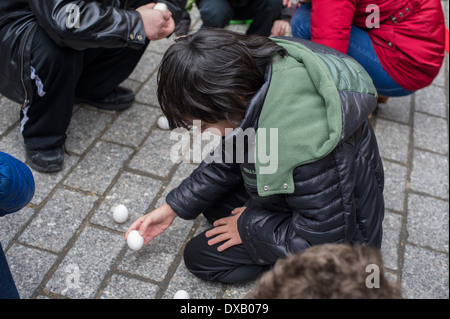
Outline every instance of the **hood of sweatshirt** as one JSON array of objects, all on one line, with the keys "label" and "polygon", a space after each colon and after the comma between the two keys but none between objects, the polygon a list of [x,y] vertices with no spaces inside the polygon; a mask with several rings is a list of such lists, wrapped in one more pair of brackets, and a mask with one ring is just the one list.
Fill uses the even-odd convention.
[{"label": "hood of sweatshirt", "polygon": [[276,194],[288,194],[294,192],[293,170],[297,167],[316,161],[330,154],[340,143],[353,134],[375,108],[377,95],[376,90],[369,75],[355,60],[332,49],[305,42],[301,43],[287,38],[274,38],[273,41],[287,50],[288,57],[275,57],[272,64],[272,71],[264,101],[259,115],[254,152],[258,194],[262,197]]}]

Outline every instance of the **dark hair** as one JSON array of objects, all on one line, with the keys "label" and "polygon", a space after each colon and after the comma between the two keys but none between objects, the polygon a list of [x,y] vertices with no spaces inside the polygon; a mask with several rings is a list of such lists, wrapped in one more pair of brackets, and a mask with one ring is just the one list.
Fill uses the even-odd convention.
[{"label": "dark hair", "polygon": [[163,58],[158,74],[158,100],[164,114],[167,118],[172,129],[179,127],[189,128],[193,118],[209,123],[216,123],[220,121],[227,120],[238,126],[243,119],[248,104],[251,99],[263,85],[266,68],[276,54],[283,56],[287,55],[285,50],[266,37],[246,35],[222,29],[202,29],[191,35],[180,38],[168,49]]}]

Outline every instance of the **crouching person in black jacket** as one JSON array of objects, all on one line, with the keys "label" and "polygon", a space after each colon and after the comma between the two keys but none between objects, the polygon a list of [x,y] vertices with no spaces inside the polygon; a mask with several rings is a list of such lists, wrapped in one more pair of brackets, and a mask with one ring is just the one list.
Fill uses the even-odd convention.
[{"label": "crouching person in black jacket", "polygon": [[168,11],[153,10],[155,4],[148,0],[117,0],[99,1],[89,0],[81,1],[59,0],[44,1],[32,0],[5,0],[0,3],[0,93],[10,99],[22,105],[21,122],[21,130],[26,148],[26,158],[29,165],[38,171],[49,172],[61,170],[63,166],[64,154],[63,148],[75,101],[83,102],[101,109],[120,111],[130,107],[134,100],[134,93],[130,90],[119,86],[130,74],[137,64],[150,40],[158,40],[170,35],[174,29],[174,24],[180,16],[187,0],[167,0]]},{"label": "crouching person in black jacket", "polygon": [[376,106],[377,95],[371,79],[361,66],[351,58],[334,50],[305,40],[290,38],[267,38],[239,34],[224,30],[203,29],[194,34],[180,39],[166,52],[159,71],[158,96],[161,107],[172,128],[192,126],[193,119],[201,121],[201,130],[214,130],[223,137],[223,143],[185,180],[168,194],[165,204],[135,221],[127,231],[139,230],[146,244],[166,229],[177,216],[186,219],[194,219],[201,213],[214,224],[212,228],[193,238],[186,246],[184,257],[187,268],[197,276],[206,280],[234,283],[252,280],[274,265],[277,260],[315,245],[330,243],[362,244],[379,248],[381,244],[384,209],[383,189],[384,181],[383,168],[375,136],[367,118]]}]

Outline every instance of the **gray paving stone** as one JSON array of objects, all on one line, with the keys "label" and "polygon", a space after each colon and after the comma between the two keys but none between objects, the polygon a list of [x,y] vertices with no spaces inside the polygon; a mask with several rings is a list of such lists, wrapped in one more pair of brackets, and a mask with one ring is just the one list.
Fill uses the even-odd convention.
[{"label": "gray paving stone", "polygon": [[381,155],[384,158],[403,163],[407,162],[408,149],[409,141],[409,134],[410,130],[409,126],[386,120],[378,119],[376,125],[375,131]]},{"label": "gray paving stone", "polygon": [[136,93],[142,85],[142,83],[129,78],[120,84],[120,86],[131,89],[134,93]]},{"label": "gray paving stone", "polygon": [[416,92],[415,95],[415,110],[418,111],[445,118],[448,110],[448,104],[446,100],[445,88],[432,85]]},{"label": "gray paving stone", "polygon": [[144,246],[141,250],[137,251],[128,250],[122,262],[119,266],[119,269],[142,277],[161,282],[164,278],[169,268],[175,260],[187,237],[193,225],[193,221],[188,221],[176,218],[171,226],[162,234],[151,241],[148,245]]},{"label": "gray paving stone", "polygon": [[407,124],[409,123],[411,107],[411,95],[403,97],[392,97],[385,103],[379,104],[377,110],[376,115],[377,113],[377,118],[387,119]]},{"label": "gray paving stone", "polygon": [[146,134],[154,124],[161,113],[158,109],[134,103],[132,107],[122,112],[118,118],[103,136],[102,139],[108,141],[126,145],[133,147],[137,147],[142,142],[146,135]]},{"label": "gray paving stone", "polygon": [[28,221],[34,213],[34,208],[26,207],[21,210],[15,213],[7,215],[1,218],[0,219],[0,242],[4,249],[8,246],[12,239],[23,227]]},{"label": "gray paving stone", "polygon": [[75,232],[92,209],[95,202],[98,198],[97,196],[87,196],[83,194],[67,190],[61,189],[56,192],[38,215],[33,220],[24,232],[19,239],[21,242],[57,253],[61,251],[67,244],[69,239],[71,239]]},{"label": "gray paving stone", "polygon": [[157,97],[157,76],[156,74],[152,76],[140,90],[136,96],[136,101],[143,104],[158,107],[159,109],[159,103]]},{"label": "gray paving stone", "polygon": [[[438,75],[436,77],[433,82],[433,84],[438,86],[445,87],[445,77],[446,63],[444,63],[441,68]],[[445,2],[448,4],[448,1]],[[447,10],[448,12],[448,9]]]},{"label": "gray paving stone", "polygon": [[163,193],[159,199],[156,206],[160,206],[165,203],[165,199],[169,192],[178,186],[184,179],[188,177],[193,170],[197,167],[197,165],[185,163],[180,163],[176,171],[172,177],[170,183],[165,188]]},{"label": "gray paving stone", "polygon": [[69,155],[65,154],[64,159],[64,163],[63,170],[59,172],[49,174],[47,173],[41,173],[36,171],[32,169],[33,174],[35,182],[35,194],[31,202],[33,204],[38,205],[42,203],[55,187],[79,161],[79,157],[75,155]]},{"label": "gray paving stone", "polygon": [[402,283],[403,291],[403,297],[409,299],[449,299],[449,262],[448,255],[409,245],[406,245]]},{"label": "gray paving stone", "polygon": [[102,194],[110,184],[112,180],[118,173],[125,161],[127,161],[132,153],[132,149],[127,147],[123,147],[115,144],[99,141],[84,159],[71,174],[65,183],[65,184],[74,188],[93,192],[98,194]]},{"label": "gray paving stone", "polygon": [[103,290],[101,295],[101,299],[154,299],[158,290],[158,286],[153,284],[132,278],[121,275],[114,274],[109,282],[107,287]]},{"label": "gray paving stone", "polygon": [[443,201],[428,197],[412,194],[410,194],[408,198],[408,219],[407,221],[408,241],[415,244],[432,248],[436,250],[443,251],[448,253],[449,249],[449,205],[448,201]]},{"label": "gray paving stone", "polygon": [[449,148],[448,141],[448,127],[447,122],[445,119],[427,115],[416,112],[414,116],[414,145],[415,147],[443,154],[447,153]]},{"label": "gray paving stone", "polygon": [[150,52],[154,52],[162,54],[164,54],[170,46],[174,43],[174,38],[172,37],[168,37],[170,38],[165,38],[157,41],[153,41],[149,43],[148,49]]},{"label": "gray paving stone", "polygon": [[247,294],[252,291],[255,287],[256,286],[256,282],[248,282],[250,283],[245,283],[229,285],[229,287],[221,298],[226,299],[245,299]]},{"label": "gray paving stone", "polygon": [[218,298],[221,294],[223,288],[222,284],[215,282],[205,282],[201,280],[197,277],[190,273],[182,261],[178,267],[176,272],[172,278],[162,298],[163,299],[172,299],[176,292],[180,290],[185,290],[189,295],[190,299],[214,299]]},{"label": "gray paving stone", "polygon": [[158,68],[162,58],[162,54],[153,52],[149,50],[147,50],[142,57],[138,65],[128,78],[139,82],[143,82],[147,80],[152,74],[156,72]]},{"label": "gray paving stone", "polygon": [[0,150],[4,151],[22,161],[25,162],[25,149],[22,136],[19,127],[16,127],[0,140]]},{"label": "gray paving stone", "polygon": [[[147,213],[150,205],[154,200],[161,188],[162,182],[145,176],[124,172],[114,187],[108,193],[104,200],[90,221],[95,224],[101,225],[106,227],[120,231],[126,231],[131,224],[138,218]],[[112,217],[112,209],[119,204],[123,204],[128,208],[129,214],[129,218],[126,223],[120,224],[116,223]]]},{"label": "gray paving stone", "polygon": [[385,160],[383,163],[384,167],[385,184],[384,188],[385,208],[397,211],[405,211],[404,203],[406,191],[406,185],[407,169],[405,166]]},{"label": "gray paving stone", "polygon": [[401,239],[400,236],[402,217],[399,215],[394,213],[386,212],[385,217],[383,223],[383,235],[382,246],[381,250],[384,263],[385,267],[389,269],[396,270],[398,269],[398,251]]},{"label": "gray paving stone", "polygon": [[57,259],[57,255],[47,252],[23,246],[23,245],[14,244],[6,254],[7,260],[17,288],[20,296],[23,299],[30,299],[48,272],[53,266]]},{"label": "gray paving stone", "polygon": [[17,104],[5,98],[0,98],[0,136],[6,133],[8,129],[19,123],[20,105]]},{"label": "gray paving stone", "polygon": [[157,129],[155,129],[148,138],[139,151],[132,160],[129,165],[130,168],[149,173],[157,176],[164,177],[168,176],[174,164],[170,159],[170,153],[171,147],[176,143],[170,139],[170,131],[164,131]]},{"label": "gray paving stone", "polygon": [[94,141],[112,120],[112,114],[101,112],[99,112],[92,108],[81,107],[73,116],[69,127],[67,133],[66,147],[69,152],[81,155]]},{"label": "gray paving stone", "polygon": [[106,274],[111,268],[119,253],[126,244],[122,236],[108,232],[104,230],[86,227],[80,235],[74,246],[68,252],[56,271],[45,286],[45,290],[54,293],[60,294],[70,298],[94,298]]},{"label": "gray paving stone", "polygon": [[[72,167],[76,164],[79,159],[79,156],[65,154],[63,170],[55,173],[42,173],[32,170],[35,182],[35,194],[31,202],[33,205],[39,205],[49,194],[54,188],[65,176]],[[19,129],[15,129],[0,141],[0,149],[5,150],[11,155],[24,162],[25,162],[25,149],[22,137]]]},{"label": "gray paving stone", "polygon": [[449,176],[448,156],[437,155],[432,153],[416,150],[414,150],[413,159],[413,167],[411,175],[411,189],[419,192],[423,192],[431,195],[440,197],[445,199],[449,199],[449,183],[448,185]]}]

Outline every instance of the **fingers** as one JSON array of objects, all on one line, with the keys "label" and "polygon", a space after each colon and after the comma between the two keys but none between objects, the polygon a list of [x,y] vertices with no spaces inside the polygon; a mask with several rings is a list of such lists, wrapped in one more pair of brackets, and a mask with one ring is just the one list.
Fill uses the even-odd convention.
[{"label": "fingers", "polygon": [[222,245],[218,247],[218,251],[220,252],[224,251],[229,248],[236,245],[240,244],[240,242],[236,240],[232,239],[231,239],[227,241]]},{"label": "fingers", "polygon": [[213,228],[205,233],[206,237],[212,237],[223,233],[227,231],[227,228],[225,227],[218,227],[215,225],[213,225],[217,227]]},{"label": "fingers", "polygon": [[148,226],[153,223],[153,219],[152,216],[148,216],[148,217],[144,219],[139,228],[139,234],[142,236],[144,236],[146,233]]},{"label": "fingers", "polygon": [[233,216],[234,215],[241,213],[248,208],[244,206],[245,207],[240,207],[236,208],[231,212]]},{"label": "fingers", "polygon": [[220,234],[213,238],[208,241],[208,245],[212,246],[222,242],[225,242],[216,249],[220,252],[221,252],[235,245],[239,244],[239,242],[232,237],[230,233],[226,232],[223,232],[223,227],[219,227],[207,232],[207,237],[215,236],[216,233]]},{"label": "fingers", "polygon": [[230,213],[233,215],[234,215],[238,214],[241,210],[241,208],[236,208]]},{"label": "fingers", "polygon": [[[207,237],[215,236],[216,232],[220,234],[213,238],[208,241],[208,245],[212,246],[220,243],[225,242],[216,249],[220,252],[221,252],[233,246],[237,245],[241,243],[238,239],[234,238],[231,234],[227,232],[223,232],[223,231],[220,226],[219,228],[212,229],[216,231],[212,231],[212,230],[207,232]],[[219,233],[222,232],[224,233]]]},{"label": "fingers", "polygon": [[208,241],[208,245],[212,246],[227,240],[231,239],[231,237],[229,233],[223,233],[213,238]]},{"label": "fingers", "polygon": [[134,230],[138,230],[140,227],[143,221],[143,217],[139,218],[138,218],[128,229],[125,235],[125,241],[127,238],[129,233]]}]

